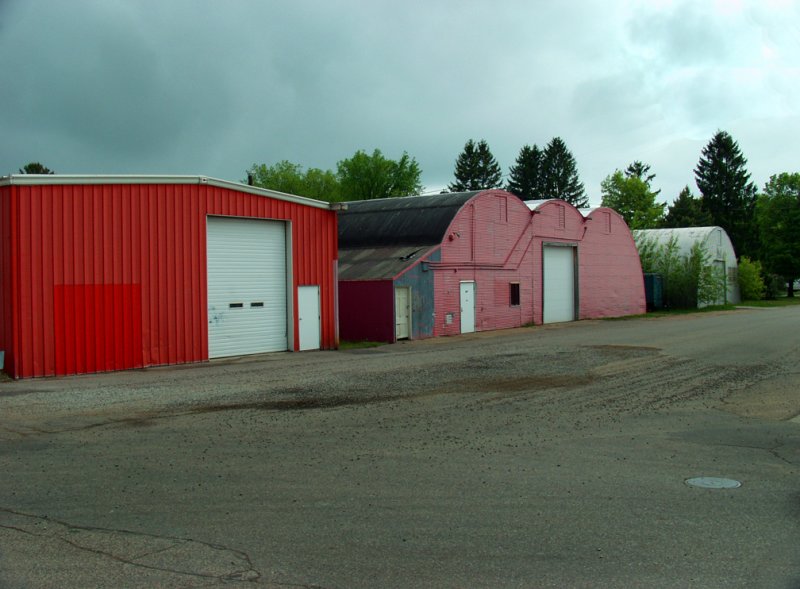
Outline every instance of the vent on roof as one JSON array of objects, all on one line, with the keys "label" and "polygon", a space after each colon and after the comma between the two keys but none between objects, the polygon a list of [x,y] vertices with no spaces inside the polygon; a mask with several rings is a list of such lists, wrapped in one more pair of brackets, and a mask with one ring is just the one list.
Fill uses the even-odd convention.
[{"label": "vent on roof", "polygon": [[399,258],[399,260],[403,261],[407,261],[413,259],[418,254],[420,250],[419,249]]}]

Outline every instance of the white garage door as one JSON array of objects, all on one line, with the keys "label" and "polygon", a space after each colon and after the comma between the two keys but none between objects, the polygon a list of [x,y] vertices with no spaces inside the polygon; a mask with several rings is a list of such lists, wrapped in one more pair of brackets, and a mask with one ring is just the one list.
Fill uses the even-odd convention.
[{"label": "white garage door", "polygon": [[286,227],[284,222],[267,220],[218,217],[207,217],[207,234],[209,358],[241,355],[284,350],[288,349],[287,320]]},{"label": "white garage door", "polygon": [[543,251],[543,323],[550,323],[570,321],[575,320],[575,280],[574,247],[544,246]]}]

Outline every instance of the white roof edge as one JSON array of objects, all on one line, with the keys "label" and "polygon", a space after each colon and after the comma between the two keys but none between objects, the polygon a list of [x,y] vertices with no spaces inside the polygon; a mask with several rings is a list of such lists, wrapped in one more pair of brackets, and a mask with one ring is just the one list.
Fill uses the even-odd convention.
[{"label": "white roof edge", "polygon": [[17,185],[63,185],[144,184],[201,184],[239,191],[319,208],[335,210],[342,208],[342,203],[332,203],[234,182],[198,175],[81,175],[59,174],[15,174],[0,177],[0,186]]}]

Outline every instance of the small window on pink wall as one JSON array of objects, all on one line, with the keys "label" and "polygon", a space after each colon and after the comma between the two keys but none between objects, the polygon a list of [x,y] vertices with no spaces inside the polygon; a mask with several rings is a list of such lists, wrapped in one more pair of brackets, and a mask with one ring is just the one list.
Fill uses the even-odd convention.
[{"label": "small window on pink wall", "polygon": [[510,297],[509,302],[510,306],[520,306],[520,283],[509,283],[510,290],[509,288]]}]

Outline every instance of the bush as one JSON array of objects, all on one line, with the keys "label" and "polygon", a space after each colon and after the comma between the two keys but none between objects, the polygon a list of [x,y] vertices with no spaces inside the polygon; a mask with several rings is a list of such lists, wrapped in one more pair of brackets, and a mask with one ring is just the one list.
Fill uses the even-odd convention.
[{"label": "bush", "polygon": [[637,242],[643,272],[661,274],[663,278],[664,305],[668,308],[679,309],[697,308],[698,304],[704,305],[711,304],[725,300],[726,280],[724,270],[721,271],[707,261],[708,255],[706,248],[700,244],[695,244],[688,255],[680,255],[676,238],[672,237],[668,243],[659,245],[654,240],[644,239]]},{"label": "bush", "polygon": [[739,261],[738,266],[738,276],[740,292],[742,300],[760,300],[764,297],[766,290],[766,285],[762,276],[763,270],[760,262],[750,260],[747,256],[742,256]]},{"label": "bush", "polygon": [[786,288],[786,281],[781,277],[775,274],[767,274],[764,279],[765,285],[765,292],[764,299],[774,300],[784,293]]}]

